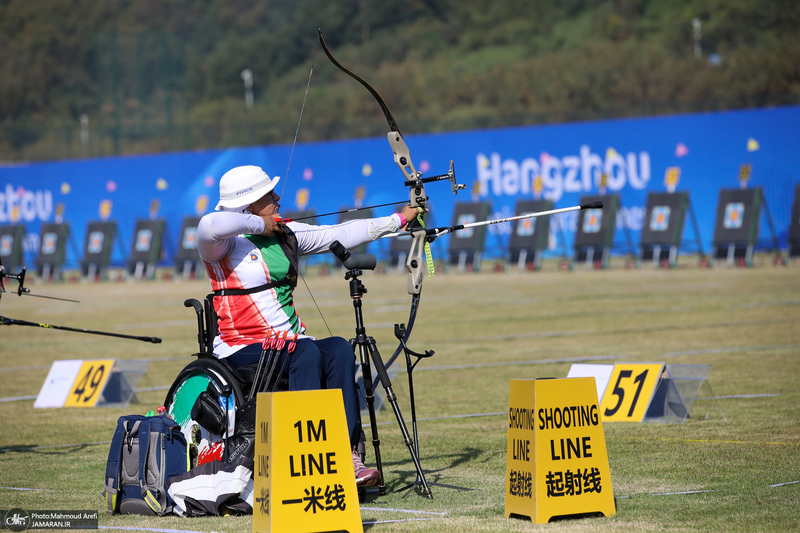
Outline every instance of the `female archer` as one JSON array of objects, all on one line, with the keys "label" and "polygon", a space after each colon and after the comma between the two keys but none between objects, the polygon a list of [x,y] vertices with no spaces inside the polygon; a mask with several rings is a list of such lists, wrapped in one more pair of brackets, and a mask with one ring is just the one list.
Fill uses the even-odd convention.
[{"label": "female archer", "polygon": [[202,217],[197,227],[197,247],[208,274],[214,294],[214,307],[218,317],[218,330],[213,347],[214,355],[237,368],[258,363],[262,353],[262,340],[279,334],[297,340],[293,352],[283,350],[281,356],[288,357],[288,383],[291,390],[342,389],[357,485],[372,486],[379,482],[380,475],[377,470],[365,467],[356,449],[361,433],[358,398],[355,383],[355,355],[348,341],[340,337],[317,339],[306,334],[306,328],[297,313],[293,300],[293,291],[296,287],[298,256],[327,252],[331,243],[337,240],[347,248],[353,248],[399,230],[419,212],[408,204],[399,212],[386,217],[355,220],[331,226],[317,226],[294,222],[283,223],[279,213],[280,196],[274,190],[280,178],[271,178],[258,166],[238,166],[226,172],[220,180],[220,199],[215,211]]}]

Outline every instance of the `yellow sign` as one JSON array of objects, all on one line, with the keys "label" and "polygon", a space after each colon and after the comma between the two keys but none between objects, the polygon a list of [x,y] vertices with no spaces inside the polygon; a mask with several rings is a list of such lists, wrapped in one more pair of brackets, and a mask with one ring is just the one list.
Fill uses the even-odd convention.
[{"label": "yellow sign", "polygon": [[160,202],[158,199],[154,199],[152,200],[151,200],[149,212],[149,216],[151,220],[155,220],[157,218],[159,209],[160,209]]},{"label": "yellow sign", "polygon": [[304,211],[308,205],[310,197],[310,190],[307,188],[302,188],[297,190],[295,198],[295,205],[299,210]]},{"label": "yellow sign", "polygon": [[616,363],[604,394],[600,412],[604,422],[616,421],[635,422],[641,422],[664,369],[663,363]]},{"label": "yellow sign", "polygon": [[681,171],[680,167],[667,167],[665,174],[664,183],[667,188],[669,192],[674,192],[678,185],[680,179],[680,175]]},{"label": "yellow sign", "polygon": [[71,388],[71,390],[64,404],[64,407],[95,407],[112,371],[114,360],[100,360],[98,361],[84,361]]},{"label": "yellow sign", "polygon": [[596,389],[593,377],[537,380],[510,380],[505,507],[506,517],[527,517],[536,523],[546,523],[554,518],[597,513],[609,516],[616,514],[602,422],[599,413]]},{"label": "yellow sign", "polygon": [[106,221],[110,218],[112,210],[113,204],[112,200],[105,199],[100,202],[99,209],[99,215],[102,221]]},{"label": "yellow sign", "polygon": [[208,207],[209,201],[209,197],[206,195],[199,195],[196,199],[195,207],[195,211],[198,216],[202,216],[206,211]]},{"label": "yellow sign", "polygon": [[537,175],[532,178],[532,188],[534,195],[535,199],[539,199],[543,193],[544,189],[543,177],[541,175]]},{"label": "yellow sign", "polygon": [[751,175],[752,171],[752,166],[749,164],[741,164],[739,171],[739,181],[744,182],[748,181]]},{"label": "yellow sign", "polygon": [[366,197],[366,188],[363,186],[359,186],[356,188],[354,200],[355,202],[355,206],[359,208],[363,205],[363,202]]},{"label": "yellow sign", "polygon": [[291,531],[296,533],[345,530],[351,533],[363,531],[353,465],[342,396],[340,390],[316,390],[269,393],[259,393],[257,398],[253,517],[253,533]]}]

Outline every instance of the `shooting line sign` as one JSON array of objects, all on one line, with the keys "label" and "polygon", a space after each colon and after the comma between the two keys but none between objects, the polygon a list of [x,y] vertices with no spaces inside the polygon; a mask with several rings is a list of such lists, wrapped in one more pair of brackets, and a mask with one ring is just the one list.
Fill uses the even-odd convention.
[{"label": "shooting line sign", "polygon": [[505,517],[528,517],[535,523],[545,523],[557,517],[593,514],[612,515],[616,514],[605,441],[593,377],[562,379],[511,380],[508,418],[507,461],[505,505]]},{"label": "shooting line sign", "polygon": [[341,392],[337,390],[289,391],[257,394],[253,518],[253,532],[291,531],[297,533],[346,530],[351,533],[363,532],[362,523],[343,402]]}]

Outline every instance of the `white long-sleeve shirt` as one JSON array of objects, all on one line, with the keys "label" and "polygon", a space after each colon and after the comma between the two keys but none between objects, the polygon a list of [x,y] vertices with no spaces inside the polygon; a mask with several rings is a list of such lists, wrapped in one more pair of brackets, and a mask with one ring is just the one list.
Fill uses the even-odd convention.
[{"label": "white long-sleeve shirt", "polygon": [[[282,279],[290,269],[289,260],[275,237],[266,237],[259,234],[264,230],[264,221],[256,215],[228,212],[212,212],[201,218],[197,230],[197,247],[211,281],[212,290],[254,288]],[[251,294],[214,297],[214,305],[218,318],[219,331],[214,343],[214,354],[220,358],[226,357],[247,345],[262,341],[275,331],[305,337],[305,326],[297,314],[294,305],[291,285],[283,285]],[[400,229],[402,222],[398,214],[386,217],[354,220],[341,224],[325,226],[316,226],[295,222],[287,223],[298,240],[298,255],[306,255],[327,252],[331,243],[337,240],[346,248],[353,248]]]}]

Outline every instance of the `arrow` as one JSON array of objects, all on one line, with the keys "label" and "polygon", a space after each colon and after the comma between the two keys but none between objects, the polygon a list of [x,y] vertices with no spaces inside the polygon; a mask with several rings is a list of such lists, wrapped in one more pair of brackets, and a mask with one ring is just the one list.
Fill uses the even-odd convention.
[{"label": "arrow", "polygon": [[432,228],[392,233],[384,235],[380,238],[389,238],[423,232],[429,237],[437,238],[452,232],[464,229],[508,222],[525,219],[552,215],[585,209],[602,209],[604,203],[600,202],[595,202],[586,204],[564,208],[545,211],[520,215],[499,219],[489,220],[465,224],[456,225],[445,227]]}]

